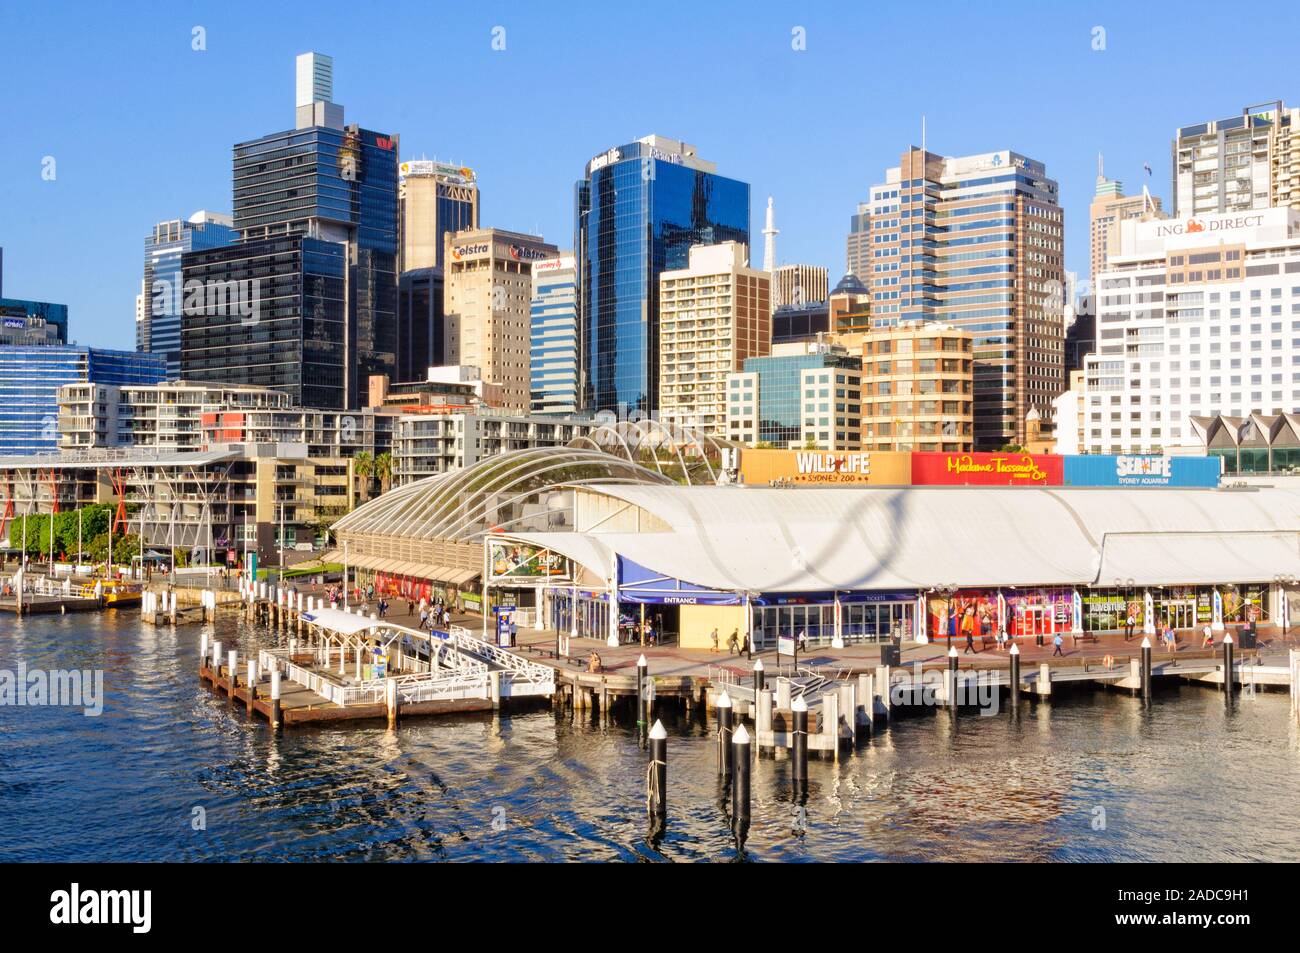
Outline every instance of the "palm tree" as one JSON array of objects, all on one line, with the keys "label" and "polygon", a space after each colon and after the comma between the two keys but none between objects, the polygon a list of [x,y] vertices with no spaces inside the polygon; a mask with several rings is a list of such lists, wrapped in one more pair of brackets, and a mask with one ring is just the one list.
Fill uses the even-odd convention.
[{"label": "palm tree", "polygon": [[380,482],[381,494],[389,491],[391,485],[392,471],[392,458],[390,452],[384,452],[377,455],[374,460],[374,471]]},{"label": "palm tree", "polygon": [[359,493],[363,502],[368,500],[372,473],[374,473],[374,462],[371,454],[367,451],[360,451],[354,455],[354,472],[359,481]]}]

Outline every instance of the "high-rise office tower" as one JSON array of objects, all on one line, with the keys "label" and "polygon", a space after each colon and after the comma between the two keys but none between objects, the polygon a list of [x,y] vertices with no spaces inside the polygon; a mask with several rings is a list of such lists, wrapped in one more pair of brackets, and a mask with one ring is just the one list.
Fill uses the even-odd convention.
[{"label": "high-rise office tower", "polygon": [[871,203],[859,203],[857,210],[851,217],[850,228],[846,241],[846,270],[848,274],[853,274],[865,281],[871,274],[871,255],[870,232]]},{"label": "high-rise office tower", "polygon": [[772,297],[774,309],[784,307],[801,307],[813,302],[825,302],[828,297],[828,269],[822,266],[798,264],[790,264],[768,269],[772,276]]},{"label": "high-rise office tower", "polygon": [[396,380],[403,382],[412,382],[425,379],[429,368],[444,365],[446,361],[445,301],[445,277],[443,268],[428,267],[401,272],[399,283],[397,325],[397,363]]},{"label": "high-rise office tower", "polygon": [[583,400],[585,409],[654,413],[659,408],[659,276],[664,270],[686,268],[691,246],[735,241],[749,246],[750,189],[747,183],[717,175],[714,164],[701,159],[692,145],[652,135],[601,153],[590,160],[575,188],[575,251],[579,288]]},{"label": "high-rise office tower", "polygon": [[144,242],[144,273],[141,308],[137,320],[137,351],[164,355],[169,379],[179,378],[181,370],[181,324],[183,305],[183,280],[182,261],[184,253],[204,249],[218,248],[233,243],[237,237],[231,216],[200,209],[186,220],[178,219],[157,223]]},{"label": "high-rise office tower", "polygon": [[1286,108],[1281,100],[1244,107],[1240,115],[1178,128],[1172,143],[1173,175],[1172,207],[1176,217],[1286,206],[1300,207],[1300,109]]},{"label": "high-rise office tower", "polygon": [[446,356],[448,364],[478,367],[484,381],[501,386],[504,405],[523,412],[530,408],[532,263],[557,256],[558,249],[535,236],[489,228],[454,233],[446,235]]},{"label": "high-rise office tower", "polygon": [[770,354],[772,338],[772,313],[770,297],[770,272],[749,268],[745,246],[734,241],[690,248],[687,268],[666,270],[660,274],[660,420],[717,436],[726,436],[726,383],[728,375],[741,369],[746,359]]},{"label": "high-rise office tower", "polygon": [[[397,209],[397,137],[344,124],[342,107],[332,101],[332,60],[314,52],[297,58],[296,127],[234,146],[234,227],[240,238],[236,246],[184,254],[184,277],[197,279],[220,294],[207,293],[200,309],[185,308],[182,321],[182,374],[188,379],[263,385],[290,392],[302,404],[327,408],[354,408],[364,403],[365,380],[373,374],[396,375],[398,214]],[[239,308],[224,307],[221,298],[238,295]]]},{"label": "high-rise office tower", "polygon": [[1007,150],[963,157],[942,157],[914,147],[902,154],[899,165],[887,170],[885,182],[870,188],[870,272],[862,277],[870,286],[872,327],[892,326],[902,321],[940,321],[971,332],[974,367],[974,434],[976,449],[993,449],[1026,441],[1026,417],[1032,409],[1048,420],[1054,397],[1064,389],[1063,350],[1063,219],[1056,182],[1046,176],[1044,164]]},{"label": "high-rise office tower", "polygon": [[1099,156],[1095,195],[1090,207],[1090,278],[1093,283],[1106,267],[1107,256],[1117,252],[1120,232],[1119,223],[1129,219],[1147,220],[1164,217],[1161,200],[1146,193],[1136,196],[1125,196],[1122,182],[1105,177],[1100,156]]},{"label": "high-rise office tower", "polygon": [[400,163],[399,172],[400,271],[406,271],[444,266],[444,236],[449,233],[479,228],[479,197],[474,170],[426,160],[412,160]]},{"label": "high-rise office tower", "polygon": [[578,336],[575,258],[570,251],[556,257],[535,262],[532,266],[531,335],[530,359],[531,371],[531,408],[534,413],[573,414],[578,408]]}]

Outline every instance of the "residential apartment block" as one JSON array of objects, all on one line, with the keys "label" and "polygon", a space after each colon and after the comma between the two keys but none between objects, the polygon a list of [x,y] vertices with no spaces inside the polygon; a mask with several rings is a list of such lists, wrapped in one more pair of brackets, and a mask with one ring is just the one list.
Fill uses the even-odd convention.
[{"label": "residential apartment block", "polygon": [[662,422],[693,428],[710,435],[724,435],[727,418],[727,375],[740,369],[746,359],[767,354],[771,350],[772,320],[769,273],[748,266],[746,245],[732,241],[715,245],[698,245],[690,249],[688,264],[685,269],[667,270],[660,275],[660,298],[659,418]]},{"label": "residential apartment block", "polygon": [[858,450],[861,445],[861,359],[844,347],[823,342],[794,342],[774,345],[770,355],[746,359],[743,370],[728,375],[726,438],[751,445],[768,444],[779,449],[796,449],[809,446],[824,450]]}]

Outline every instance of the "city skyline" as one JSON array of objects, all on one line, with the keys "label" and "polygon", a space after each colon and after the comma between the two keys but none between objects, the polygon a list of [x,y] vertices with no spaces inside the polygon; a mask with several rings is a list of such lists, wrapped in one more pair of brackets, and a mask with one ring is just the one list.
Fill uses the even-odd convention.
[{"label": "city skyline", "polygon": [[[1105,152],[1108,173],[1138,192],[1150,164],[1152,193],[1168,200],[1170,140],[1180,125],[1237,114],[1248,102],[1296,98],[1268,36],[1216,57],[1214,70],[1187,70],[1183,50],[1230,17],[1211,10],[1179,21],[1111,4],[1042,12],[1032,45],[997,30],[989,9],[952,11],[962,28],[926,40],[936,62],[978,46],[992,62],[1013,63],[1034,82],[1022,88],[1012,68],[1009,84],[954,83],[940,72],[899,93],[892,79],[913,55],[904,11],[810,13],[770,4],[694,12],[688,32],[684,13],[645,25],[626,11],[608,11],[608,46],[574,45],[559,22],[530,10],[438,13],[444,84],[417,79],[424,60],[414,60],[419,31],[322,29],[275,10],[255,37],[239,27],[247,6],[154,12],[151,31],[129,31],[102,13],[55,9],[38,15],[5,3],[0,41],[13,89],[0,111],[17,147],[0,155],[0,244],[6,248],[9,295],[68,303],[71,341],[94,346],[130,347],[139,277],[138,237],[154,224],[204,208],[230,212],[230,145],[288,125],[294,55],[312,48],[335,58],[335,98],[371,125],[401,136],[403,159],[434,156],[476,168],[482,193],[482,225],[533,233],[564,248],[572,231],[572,185],[585,162],[608,145],[655,133],[692,142],[727,174],[751,185],[750,232],[760,236],[769,194],[781,213],[776,261],[827,266],[834,282],[842,274],[849,219],[879,173],[910,145],[921,145],[938,154],[961,155],[1008,147],[1043,161],[1061,185],[1067,270],[1088,275],[1088,205],[1092,199],[1096,151]],[[536,89],[539,75],[580,108],[559,110],[536,98],[539,123],[522,125],[496,120],[491,106],[507,90]],[[104,37],[104,45],[82,48],[58,75],[39,67],[57,57],[47,37],[61,35],[60,19]],[[94,101],[93,76],[111,72],[123,88],[114,102],[151,102],[138,116]],[[635,69],[643,60],[660,70],[645,90],[595,80],[612,69]],[[1296,14],[1278,6],[1269,36],[1281,36]],[[664,62],[715,63],[707,70],[665,72]],[[759,101],[780,122],[752,122]],[[1143,93],[1135,109],[1119,112],[1136,87]],[[679,54],[667,61],[655,54],[670,42]],[[1026,110],[1031,96],[1059,107]],[[1178,76],[1178,83],[1152,83],[1159,75]]]}]

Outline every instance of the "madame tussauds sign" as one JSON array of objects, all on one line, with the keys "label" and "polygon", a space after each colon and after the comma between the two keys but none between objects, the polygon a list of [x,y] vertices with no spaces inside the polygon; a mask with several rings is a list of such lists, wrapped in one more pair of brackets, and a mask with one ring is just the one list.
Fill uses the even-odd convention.
[{"label": "madame tussauds sign", "polygon": [[1041,455],[1021,453],[964,453],[918,452],[912,454],[912,476],[914,485],[1061,485],[1063,481],[1063,458],[1056,455]]}]

